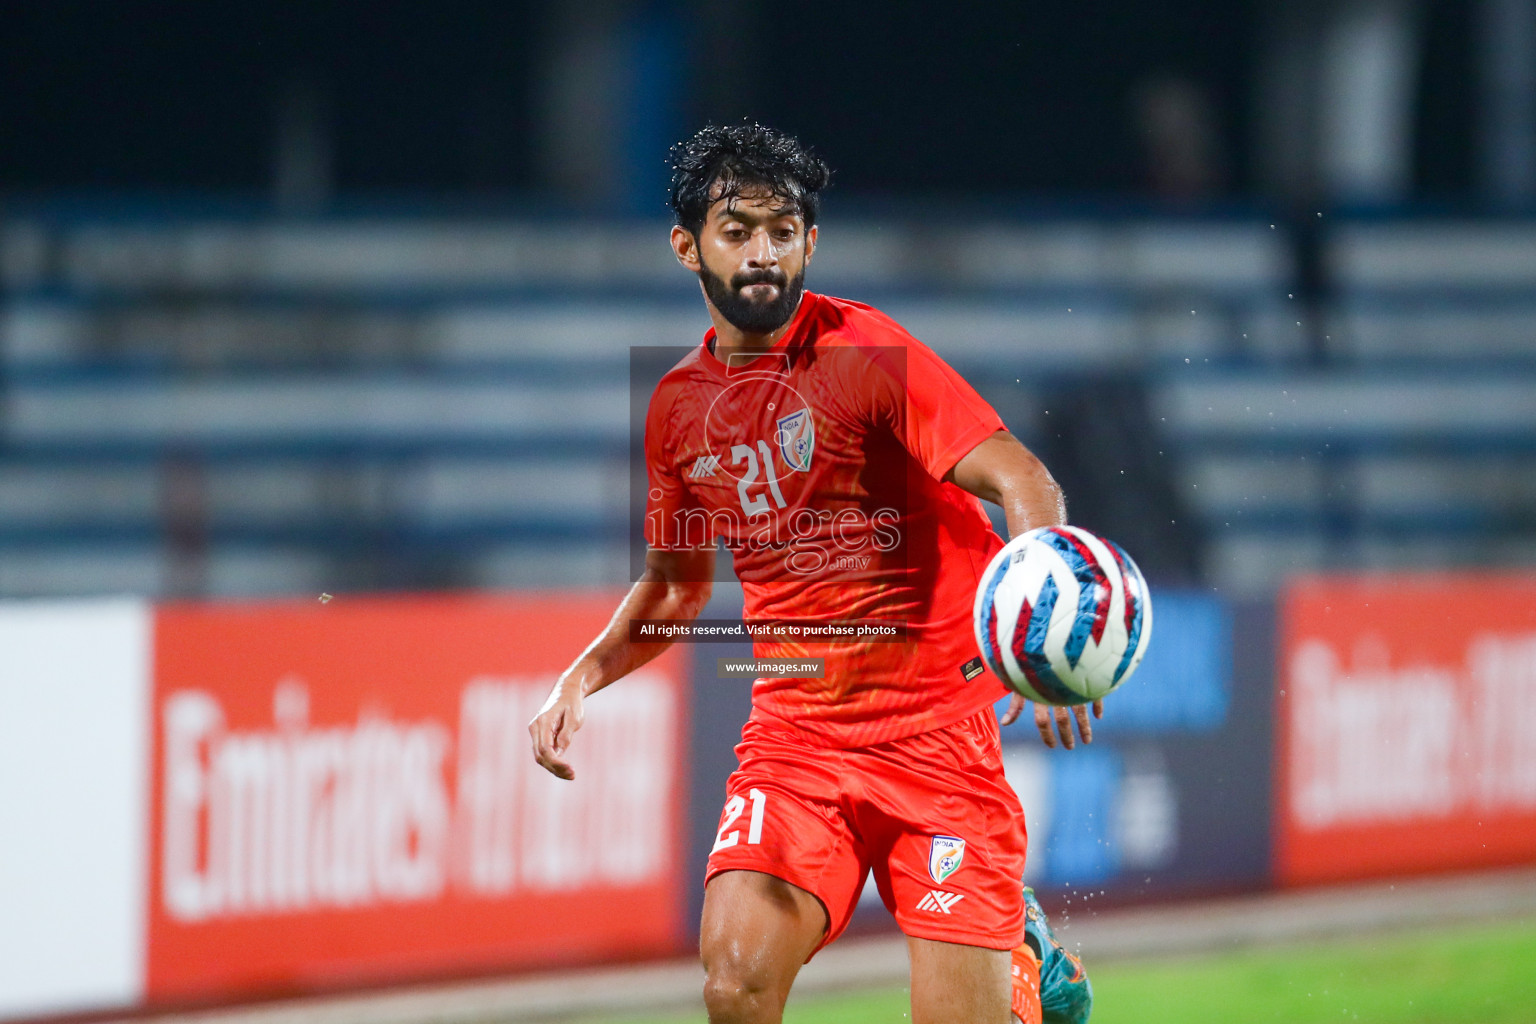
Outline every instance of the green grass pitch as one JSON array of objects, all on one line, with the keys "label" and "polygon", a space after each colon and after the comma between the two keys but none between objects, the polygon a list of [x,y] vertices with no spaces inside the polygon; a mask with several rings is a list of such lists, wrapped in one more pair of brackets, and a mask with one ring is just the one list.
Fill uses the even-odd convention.
[{"label": "green grass pitch", "polygon": [[[1536,919],[1403,933],[1343,938],[1293,947],[1259,949],[1095,966],[1086,950],[1096,995],[1092,1024],[1220,1024],[1274,1021],[1290,1024],[1332,1024],[1340,1021],[1367,1024],[1532,1024],[1536,1012]],[[785,1024],[899,1024],[907,1018],[908,998],[904,987],[844,994],[791,997]],[[705,1024],[703,1012],[687,1016],[643,1018],[643,1024]],[[642,1024],[641,1018],[624,1018],[622,1024]]]}]

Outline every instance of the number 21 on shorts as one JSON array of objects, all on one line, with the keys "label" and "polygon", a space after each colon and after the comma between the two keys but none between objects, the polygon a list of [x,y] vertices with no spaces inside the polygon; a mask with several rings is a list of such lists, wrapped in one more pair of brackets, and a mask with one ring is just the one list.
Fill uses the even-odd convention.
[{"label": "number 21 on shorts", "polygon": [[[745,810],[747,801],[739,794],[731,797],[726,804],[720,829],[710,854],[735,845],[740,841],[740,829],[731,830],[732,826]],[[750,845],[759,844],[761,840],[766,802],[765,793],[753,787],[748,794],[752,804],[752,809],[746,842]]]}]

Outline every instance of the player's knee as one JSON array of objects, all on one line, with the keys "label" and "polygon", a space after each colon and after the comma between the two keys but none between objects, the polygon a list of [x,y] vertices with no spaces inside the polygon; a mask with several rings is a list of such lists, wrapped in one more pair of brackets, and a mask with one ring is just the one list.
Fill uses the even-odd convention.
[{"label": "player's knee", "polygon": [[706,959],[705,1002],[711,1023],[777,1021],[782,1011],[784,996],[779,981],[768,971],[741,958],[726,956]]},{"label": "player's knee", "polygon": [[704,989],[704,1000],[711,1024],[722,1024],[754,1021],[759,1019],[763,995],[761,990],[753,991],[743,979],[733,975],[711,974],[706,979]]}]

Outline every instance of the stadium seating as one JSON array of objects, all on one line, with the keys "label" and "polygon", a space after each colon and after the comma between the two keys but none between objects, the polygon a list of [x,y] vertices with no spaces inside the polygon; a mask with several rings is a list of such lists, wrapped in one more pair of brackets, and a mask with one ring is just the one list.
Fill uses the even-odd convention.
[{"label": "stadium seating", "polygon": [[[126,207],[14,209],[0,227],[0,596],[137,592],[161,596],[419,587],[621,583],[629,573],[631,404],[630,347],[694,345],[707,323],[693,283],[670,260],[663,224],[483,219],[394,210],[300,220],[168,204]],[[1294,296],[1294,257],[1285,229],[1254,217],[1181,219],[1098,216],[1014,221],[864,219],[826,225],[812,286],[882,306],[963,370],[1031,444],[1077,464],[1063,469],[1096,504],[1113,505],[1122,476],[1132,477],[1125,515],[1182,520],[1203,552],[1203,579],[1234,591],[1262,589],[1289,571],[1335,565],[1487,563],[1536,557],[1536,281],[1536,231],[1509,224],[1340,223],[1325,237],[1329,289],[1319,306]],[[1119,409],[1121,425],[1072,448],[1054,447],[1062,418]],[[1185,533],[1137,542],[1178,548]]]},{"label": "stadium seating", "polygon": [[1262,589],[1289,572],[1335,568],[1440,569],[1461,566],[1511,567],[1536,563],[1536,225],[1511,221],[1345,220],[1331,225],[1321,251],[1327,289],[1317,315],[1317,357],[1307,364],[1162,372],[1157,388],[1157,414],[1184,453],[1181,487],[1205,525],[1207,576],[1238,592]]}]

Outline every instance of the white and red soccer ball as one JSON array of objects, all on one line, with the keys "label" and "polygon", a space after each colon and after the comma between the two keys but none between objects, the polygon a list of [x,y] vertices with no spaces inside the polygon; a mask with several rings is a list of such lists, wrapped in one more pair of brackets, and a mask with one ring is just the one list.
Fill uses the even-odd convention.
[{"label": "white and red soccer ball", "polygon": [[1013,539],[994,556],[979,584],[973,611],[976,638],[986,665],[1009,686],[1032,701],[1054,705],[1077,705],[1101,698],[1125,682],[1143,658],[1152,628],[1152,607],[1145,580],[1132,560],[1117,544],[1072,525],[1037,528]]}]

